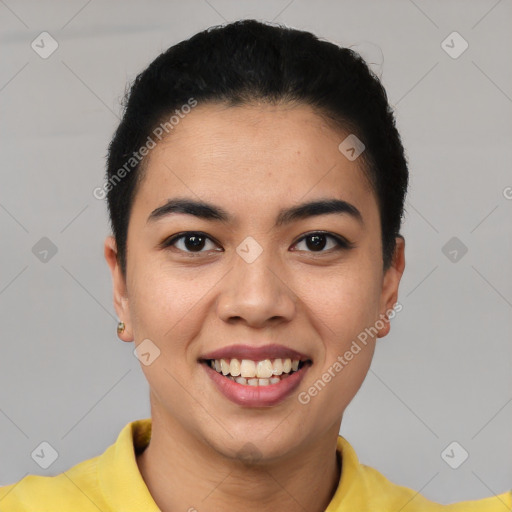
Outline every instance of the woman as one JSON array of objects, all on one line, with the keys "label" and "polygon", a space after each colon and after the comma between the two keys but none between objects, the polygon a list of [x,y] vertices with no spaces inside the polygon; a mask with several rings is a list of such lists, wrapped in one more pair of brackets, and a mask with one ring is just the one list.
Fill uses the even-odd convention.
[{"label": "woman", "polygon": [[151,418],[128,423],[112,446],[101,455],[81,463],[55,477],[30,476],[0,490],[0,509],[12,512],[33,510],[72,511],[107,510],[138,511],[302,510],[309,511],[503,511],[512,506],[512,492],[482,500],[443,506],[392,482],[376,470],[360,464],[350,443],[338,434],[345,409],[360,388],[370,366],[377,339],[388,335],[391,319],[399,309],[398,288],[405,266],[403,237],[399,234],[409,175],[403,149],[383,87],[357,53],[320,40],[310,33],[244,20],[204,31],[162,53],[133,83],[122,120],[109,147],[107,181],[94,195],[107,197],[113,234],[105,240],[105,257],[113,276],[115,308],[119,317],[118,337],[134,344],[150,389]]}]

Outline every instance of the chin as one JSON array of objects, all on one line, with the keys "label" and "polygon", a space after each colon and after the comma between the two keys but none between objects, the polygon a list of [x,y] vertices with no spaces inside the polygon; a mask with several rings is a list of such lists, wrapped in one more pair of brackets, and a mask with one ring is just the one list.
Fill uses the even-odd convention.
[{"label": "chin", "polygon": [[282,437],[270,436],[265,432],[260,435],[254,434],[250,436],[247,435],[248,430],[245,430],[245,434],[229,436],[223,436],[223,440],[211,440],[207,443],[221,455],[229,459],[236,460],[248,465],[261,465],[274,462],[279,459],[284,458],[292,451],[296,448],[297,437],[283,439]]}]

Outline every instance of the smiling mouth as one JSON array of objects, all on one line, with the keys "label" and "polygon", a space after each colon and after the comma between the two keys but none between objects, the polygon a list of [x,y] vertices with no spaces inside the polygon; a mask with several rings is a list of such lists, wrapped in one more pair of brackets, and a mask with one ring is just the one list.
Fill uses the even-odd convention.
[{"label": "smiling mouth", "polygon": [[304,360],[285,358],[267,359],[258,361],[247,359],[207,359],[200,361],[207,365],[224,377],[239,384],[247,386],[270,386],[281,382],[300,370],[305,366],[313,364],[311,360]]}]

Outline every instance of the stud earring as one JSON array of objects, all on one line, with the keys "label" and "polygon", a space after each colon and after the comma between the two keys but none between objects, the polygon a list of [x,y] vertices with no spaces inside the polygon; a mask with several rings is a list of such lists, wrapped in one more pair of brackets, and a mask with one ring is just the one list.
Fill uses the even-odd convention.
[{"label": "stud earring", "polygon": [[118,322],[117,331],[118,335],[122,334],[123,333],[125,329],[125,325],[122,321]]}]

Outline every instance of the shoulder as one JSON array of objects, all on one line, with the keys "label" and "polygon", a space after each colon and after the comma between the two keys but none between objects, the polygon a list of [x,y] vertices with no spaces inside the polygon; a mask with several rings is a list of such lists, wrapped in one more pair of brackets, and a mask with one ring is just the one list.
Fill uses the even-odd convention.
[{"label": "shoulder", "polygon": [[129,505],[137,504],[139,510],[157,511],[156,506],[138,470],[135,451],[139,452],[148,444],[151,433],[151,418],[132,421],[125,425],[114,444],[110,445],[102,454],[83,461],[55,476],[28,475],[17,482],[0,488],[0,512],[94,512],[110,510],[126,510]]},{"label": "shoulder", "polygon": [[69,512],[70,508],[77,512],[97,512],[98,508],[103,510],[105,504],[100,491],[97,475],[98,456],[82,462],[55,476],[30,475],[26,476],[17,482],[0,488],[0,510],[12,512],[31,512],[35,510],[39,512]]},{"label": "shoulder", "polygon": [[365,465],[361,465],[365,474],[365,478],[375,497],[375,505],[379,507],[379,510],[400,510],[403,512],[507,512],[512,510],[512,490],[498,495],[477,500],[465,501],[449,504],[442,504],[429,500],[415,490],[396,484],[388,479],[375,469]]},{"label": "shoulder", "polygon": [[379,512],[393,511],[410,512],[506,512],[512,510],[512,490],[499,495],[479,500],[467,501],[445,505],[431,501],[415,490],[397,484],[391,481],[374,468],[360,463],[353,448],[344,437],[338,436],[338,450],[342,455],[342,472],[339,486],[331,503],[326,512],[341,512],[347,510],[379,510]]}]

